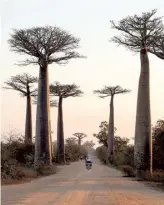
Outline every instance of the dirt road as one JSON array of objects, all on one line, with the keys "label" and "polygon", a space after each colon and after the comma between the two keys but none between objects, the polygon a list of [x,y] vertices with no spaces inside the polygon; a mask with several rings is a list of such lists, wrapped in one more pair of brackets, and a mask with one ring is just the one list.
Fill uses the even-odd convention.
[{"label": "dirt road", "polygon": [[157,191],[150,188],[140,183],[127,178],[122,177],[120,172],[114,169],[101,165],[96,158],[91,170],[86,170],[84,165],[84,161],[76,162],[71,164],[60,168],[60,172],[55,175],[50,176],[36,180],[30,183],[15,185],[6,186],[2,186],[2,205],[164,205],[164,192]]}]

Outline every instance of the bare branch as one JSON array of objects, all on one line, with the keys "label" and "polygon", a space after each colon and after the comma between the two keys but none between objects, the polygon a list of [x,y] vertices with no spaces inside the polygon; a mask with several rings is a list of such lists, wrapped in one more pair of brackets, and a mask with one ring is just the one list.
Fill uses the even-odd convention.
[{"label": "bare branch", "polygon": [[75,50],[79,48],[79,45],[80,39],[75,37],[71,34],[57,27],[47,26],[43,27],[35,27],[28,29],[19,29],[21,30],[14,29],[8,42],[9,42],[11,50],[17,53],[22,54],[28,55],[32,57],[31,59],[27,59],[21,63],[18,64],[21,65],[38,64],[41,66],[52,63],[65,64],[71,59],[78,58],[84,58]]},{"label": "bare branch", "polygon": [[95,94],[99,94],[97,95],[101,98],[103,98],[116,95],[117,94],[124,94],[129,92],[132,91],[128,89],[124,89],[120,86],[119,85],[115,86],[103,86],[105,87],[100,90],[94,90],[93,93]]},{"label": "bare branch", "polygon": [[152,48],[154,39],[155,37],[160,35],[164,28],[162,21],[162,17],[155,17],[157,10],[152,10],[152,11],[145,13],[143,13],[140,15],[129,16],[123,19],[116,24],[114,21],[110,21],[111,23],[111,27],[121,32],[121,35],[117,36],[115,36],[110,40],[118,45],[122,45],[126,47],[135,52],[139,52],[143,47]]},{"label": "bare branch", "polygon": [[54,84],[51,84],[50,87],[50,92],[51,96],[58,96],[63,98],[72,97],[79,97],[84,93],[78,88],[80,87],[74,84],[67,84],[63,85],[58,82],[54,82]]},{"label": "bare branch", "polygon": [[14,129],[10,129],[9,132],[3,133],[2,134],[2,139],[5,143],[10,144],[13,142],[20,141],[18,142],[23,142],[23,138],[22,134],[18,132],[18,131]]},{"label": "bare branch", "polygon": [[148,51],[154,54],[161,59],[164,60],[164,33],[162,34],[161,35],[161,36],[155,38],[154,41],[153,48]]},{"label": "bare branch", "polygon": [[60,64],[58,65],[63,65],[67,64],[70,59],[82,58],[86,58],[86,57],[79,54],[75,52],[68,52],[70,53],[66,53],[64,56],[56,58],[50,56],[49,59],[48,63],[50,64],[55,63]]},{"label": "bare branch", "polygon": [[7,81],[4,82],[5,85],[7,85],[2,88],[7,89],[15,90],[20,92],[21,96],[31,96],[29,95],[33,96],[36,95],[37,89],[35,88],[34,90],[33,85],[38,82],[38,78],[36,77],[34,77],[27,73],[25,73],[21,75],[11,76],[11,78]]}]

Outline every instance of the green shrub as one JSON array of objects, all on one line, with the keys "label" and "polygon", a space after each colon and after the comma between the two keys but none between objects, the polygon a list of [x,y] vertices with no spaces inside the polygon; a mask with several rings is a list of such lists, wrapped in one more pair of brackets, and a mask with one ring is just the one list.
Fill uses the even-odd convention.
[{"label": "green shrub", "polygon": [[119,167],[123,173],[125,177],[134,177],[135,176],[133,167],[132,167],[128,165],[122,165]]},{"label": "green shrub", "polygon": [[101,146],[97,148],[96,151],[97,156],[103,164],[108,164],[108,160],[107,149],[105,146]]},{"label": "green shrub", "polygon": [[153,171],[153,172],[151,176],[149,171],[147,171],[142,173],[142,178],[147,181],[160,182],[164,182],[164,171],[162,170],[157,170]]},{"label": "green shrub", "polygon": [[57,171],[56,166],[54,165],[50,166],[45,166],[43,167],[41,175],[46,176],[53,174],[55,174]]}]

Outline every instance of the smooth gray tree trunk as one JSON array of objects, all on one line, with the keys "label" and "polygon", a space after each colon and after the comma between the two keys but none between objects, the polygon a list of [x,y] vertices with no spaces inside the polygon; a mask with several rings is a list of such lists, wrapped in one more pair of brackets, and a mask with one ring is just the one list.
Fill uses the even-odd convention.
[{"label": "smooth gray tree trunk", "polygon": [[149,65],[149,61],[147,51],[143,49],[140,53],[141,65],[141,71],[139,81],[138,91],[137,108],[136,116],[135,135],[134,158],[135,165],[136,171],[136,176],[139,178],[143,171],[148,170],[152,173],[152,145],[151,124],[151,120],[150,99],[150,82]]},{"label": "smooth gray tree trunk", "polygon": [[78,141],[78,145],[81,146],[81,138],[79,138]]},{"label": "smooth gray tree trunk", "polygon": [[26,116],[25,131],[25,143],[27,144],[31,144],[32,142],[32,118],[31,103],[31,97],[29,94],[27,97],[26,112]]},{"label": "smooth gray tree trunk", "polygon": [[110,109],[109,121],[108,134],[108,157],[109,163],[113,164],[114,158],[114,106],[113,104],[114,96],[115,95],[111,96]]},{"label": "smooth gray tree trunk", "polygon": [[58,108],[58,115],[57,130],[57,156],[56,156],[58,164],[59,163],[65,163],[65,153],[64,138],[63,122],[63,116],[62,105],[62,101],[63,101],[62,97],[59,97]]},{"label": "smooth gray tree trunk", "polygon": [[35,148],[35,163],[37,163],[41,161],[39,160],[43,160],[45,164],[50,165],[52,164],[51,145],[51,139],[50,134],[51,136],[50,123],[50,108],[49,89],[49,80],[48,69],[48,65],[44,67],[40,67],[39,79],[38,88],[38,97],[36,123],[36,129]]},{"label": "smooth gray tree trunk", "polygon": [[[54,157],[54,152],[52,138],[52,132],[50,132],[50,136],[51,148],[50,146],[51,150],[51,156]],[[50,123],[50,128],[51,126],[51,121]],[[50,129],[51,131],[51,128]]]}]

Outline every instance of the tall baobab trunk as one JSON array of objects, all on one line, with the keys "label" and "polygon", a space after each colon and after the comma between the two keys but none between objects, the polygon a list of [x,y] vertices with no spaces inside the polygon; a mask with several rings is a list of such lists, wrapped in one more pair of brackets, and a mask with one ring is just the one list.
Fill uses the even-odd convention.
[{"label": "tall baobab trunk", "polygon": [[40,67],[39,79],[38,88],[38,100],[37,107],[36,126],[36,131],[35,150],[35,163],[39,162],[40,159],[44,160],[44,161],[47,165],[51,165],[52,163],[51,148],[51,140],[50,136],[51,132],[50,127],[50,111],[49,92],[49,82],[48,69],[48,65],[47,65],[43,67]]},{"label": "tall baobab trunk", "polygon": [[79,138],[78,141],[78,145],[81,146],[81,138]]},{"label": "tall baobab trunk", "polygon": [[114,95],[111,95],[110,110],[109,120],[108,135],[108,157],[109,163],[113,164],[114,158],[114,104],[113,106]]},{"label": "tall baobab trunk", "polygon": [[51,161],[53,156],[54,156],[53,153],[54,153],[53,150],[52,135],[51,127],[51,123],[50,110],[50,95],[48,95],[49,111],[49,116],[50,122],[49,120],[50,132],[50,143],[49,143],[51,155]]},{"label": "tall baobab trunk", "polygon": [[63,101],[62,97],[59,97],[58,108],[58,117],[57,132],[57,162],[60,163],[65,163],[65,155],[64,140],[63,122],[63,118],[62,103],[62,99]]},{"label": "tall baobab trunk", "polygon": [[26,116],[25,131],[25,142],[26,144],[31,143],[32,143],[32,118],[31,103],[31,97],[29,94],[27,97],[26,112]]},{"label": "tall baobab trunk", "polygon": [[136,118],[135,133],[135,138],[134,155],[134,159],[136,171],[136,176],[139,177],[142,173],[142,171],[149,170],[151,174],[152,172],[152,146],[151,125],[151,121],[150,100],[150,84],[149,80],[150,76],[149,71],[149,61],[147,51],[146,49],[142,49],[140,52],[141,66],[141,71],[139,81],[138,91],[137,108]]},{"label": "tall baobab trunk", "polygon": [[[50,150],[51,149],[51,156],[54,157],[54,149],[53,149],[53,143],[52,143],[52,132],[50,131],[50,142],[51,142]],[[50,123],[50,127],[51,127],[51,123]],[[50,130],[51,130],[51,129]]]}]

